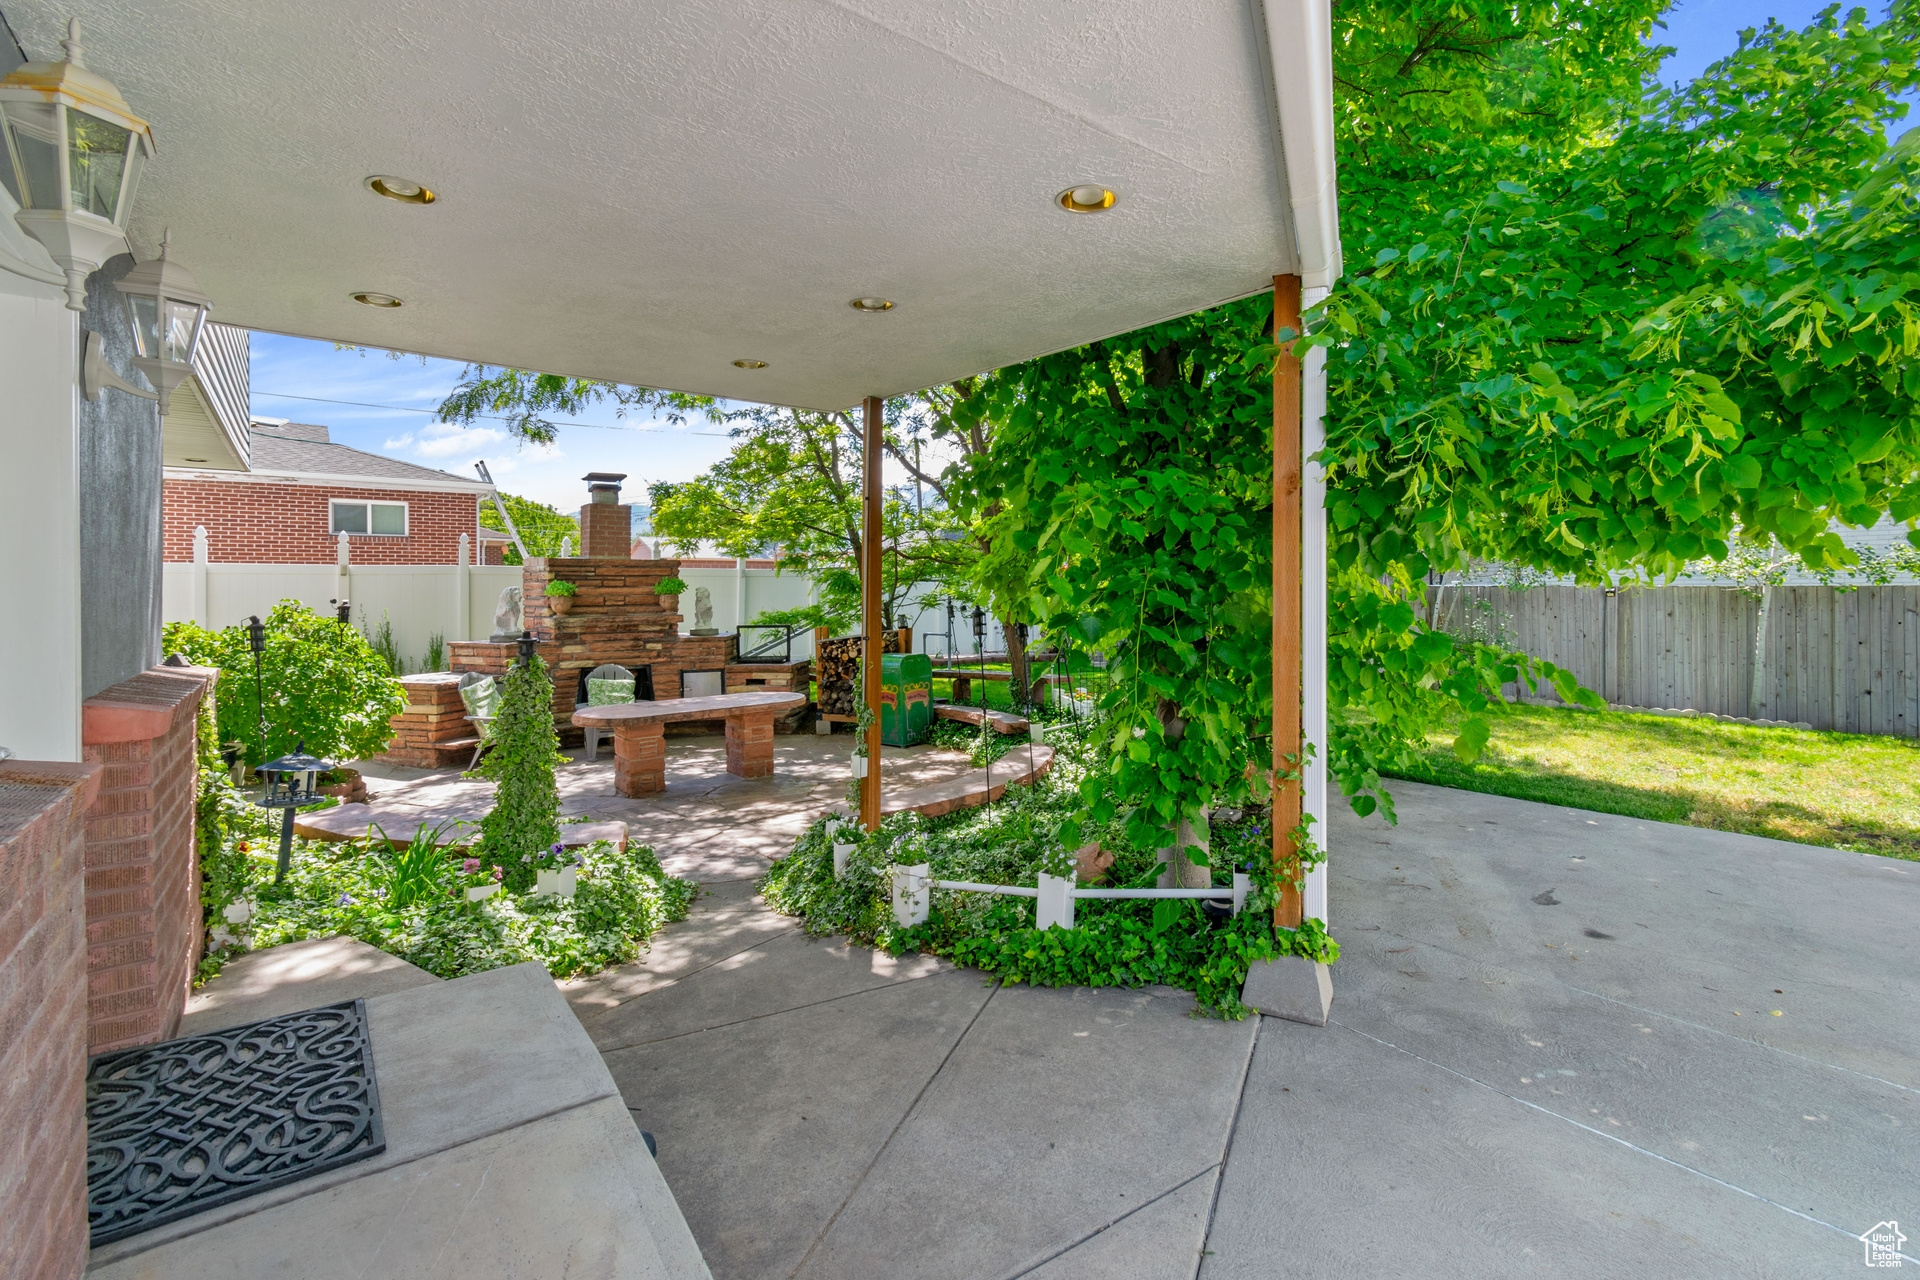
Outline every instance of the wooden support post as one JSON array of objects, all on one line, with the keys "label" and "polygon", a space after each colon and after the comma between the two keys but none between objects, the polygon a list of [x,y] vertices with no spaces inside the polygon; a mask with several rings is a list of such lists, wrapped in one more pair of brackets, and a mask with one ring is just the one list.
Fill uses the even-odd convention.
[{"label": "wooden support post", "polygon": [[[1276,927],[1296,928],[1302,922],[1302,898],[1297,886],[1302,871],[1292,837],[1302,818],[1302,783],[1297,779],[1280,779],[1284,771],[1300,772],[1302,764],[1302,449],[1302,369],[1292,341],[1282,346],[1273,371],[1273,382],[1272,609],[1273,766],[1276,777],[1272,816],[1273,854],[1283,887],[1274,908]],[[1301,331],[1301,279],[1296,275],[1274,276],[1274,330]]]},{"label": "wooden support post", "polygon": [[862,590],[862,665],[865,705],[872,718],[866,732],[867,774],[861,781],[860,822],[867,831],[877,830],[881,817],[881,731],[880,714],[882,637],[885,624],[881,611],[882,488],[882,462],[883,402],[880,397],[867,397],[864,402],[863,523],[860,574]]}]

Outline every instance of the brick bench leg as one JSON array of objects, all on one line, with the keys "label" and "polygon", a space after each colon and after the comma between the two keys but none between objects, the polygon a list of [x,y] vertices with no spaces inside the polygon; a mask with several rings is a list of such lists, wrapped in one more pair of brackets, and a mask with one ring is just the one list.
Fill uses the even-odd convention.
[{"label": "brick bench leg", "polygon": [[773,718],[769,713],[757,716],[731,716],[726,721],[727,770],[730,774],[744,778],[770,777],[774,772],[773,733]]},{"label": "brick bench leg", "polygon": [[614,732],[615,787],[618,794],[632,798],[665,790],[665,749],[663,725],[622,723]]}]

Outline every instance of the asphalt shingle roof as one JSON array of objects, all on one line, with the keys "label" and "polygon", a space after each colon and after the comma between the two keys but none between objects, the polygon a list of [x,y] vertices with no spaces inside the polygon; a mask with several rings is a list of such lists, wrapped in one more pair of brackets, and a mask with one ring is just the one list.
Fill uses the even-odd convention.
[{"label": "asphalt shingle roof", "polygon": [[290,423],[254,423],[250,430],[251,449],[250,468],[255,473],[281,471],[361,477],[386,480],[479,483],[477,479],[428,468],[331,442],[326,425]]}]

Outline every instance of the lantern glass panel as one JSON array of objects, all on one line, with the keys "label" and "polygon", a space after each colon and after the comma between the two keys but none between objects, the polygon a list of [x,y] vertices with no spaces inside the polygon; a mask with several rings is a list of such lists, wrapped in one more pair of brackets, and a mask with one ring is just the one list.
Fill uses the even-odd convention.
[{"label": "lantern glass panel", "polygon": [[161,348],[161,337],[159,329],[159,299],[153,295],[126,293],[125,298],[129,313],[136,352],[141,358],[158,358]]},{"label": "lantern glass panel", "polygon": [[52,104],[7,102],[5,111],[9,148],[14,158],[16,174],[21,183],[20,204],[29,209],[56,210],[63,208],[60,187],[60,106]]},{"label": "lantern glass panel", "polygon": [[69,111],[69,160],[73,207],[111,221],[117,210],[122,183],[126,173],[126,158],[133,136],[129,130],[79,111]]},{"label": "lantern glass panel", "polygon": [[164,323],[159,336],[159,358],[166,361],[184,364],[190,363],[201,330],[204,311],[198,304],[184,302],[173,299],[164,299],[163,306]]}]

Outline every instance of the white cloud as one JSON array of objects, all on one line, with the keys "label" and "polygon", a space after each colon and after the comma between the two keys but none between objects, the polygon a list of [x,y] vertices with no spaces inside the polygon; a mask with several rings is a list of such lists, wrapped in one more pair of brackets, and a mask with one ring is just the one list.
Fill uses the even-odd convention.
[{"label": "white cloud", "polygon": [[463,428],[453,424],[437,423],[423,429],[413,451],[417,456],[425,458],[445,458],[471,452],[484,446],[506,439],[506,432],[492,428]]},{"label": "white cloud", "polygon": [[405,433],[399,436],[386,439],[383,443],[382,448],[388,450],[402,450],[408,448],[415,442],[411,433]]}]

